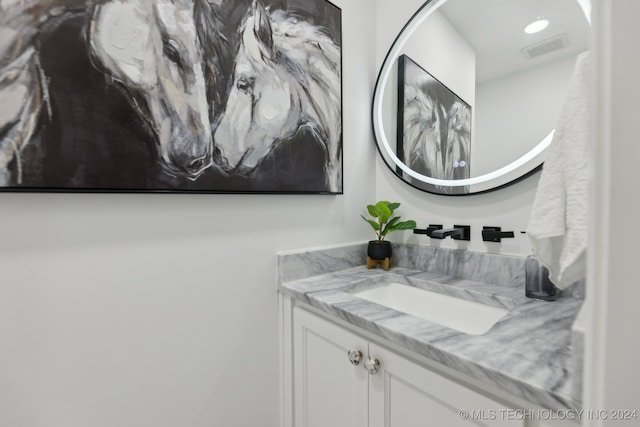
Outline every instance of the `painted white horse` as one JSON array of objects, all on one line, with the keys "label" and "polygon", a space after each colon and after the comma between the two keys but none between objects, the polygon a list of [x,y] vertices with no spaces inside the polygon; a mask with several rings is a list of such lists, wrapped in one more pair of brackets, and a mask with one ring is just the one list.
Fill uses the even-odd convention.
[{"label": "painted white horse", "polygon": [[8,165],[15,158],[20,173],[20,152],[33,135],[47,98],[47,80],[40,67],[35,43],[40,27],[50,19],[62,16],[68,12],[87,8],[92,20],[87,35],[92,55],[96,62],[110,78],[122,86],[132,95],[131,101],[156,135],[159,154],[168,173],[196,179],[211,163],[212,143],[211,116],[203,67],[202,51],[194,19],[194,0],[106,0],[91,2],[72,0],[0,0],[0,96],[3,101],[0,110],[0,185],[7,185],[12,181],[19,184],[22,177],[9,177]]},{"label": "painted white horse", "polygon": [[326,153],[326,172],[329,190],[335,192],[340,190],[342,167],[341,74],[340,63],[340,48],[325,33],[323,29],[292,17],[280,10],[269,14],[258,2],[254,0],[240,29],[240,45],[236,56],[233,83],[221,121],[215,133],[214,141],[222,156],[222,167],[235,173],[248,174],[281,142],[291,138],[302,128],[309,129],[318,141],[322,143]]}]

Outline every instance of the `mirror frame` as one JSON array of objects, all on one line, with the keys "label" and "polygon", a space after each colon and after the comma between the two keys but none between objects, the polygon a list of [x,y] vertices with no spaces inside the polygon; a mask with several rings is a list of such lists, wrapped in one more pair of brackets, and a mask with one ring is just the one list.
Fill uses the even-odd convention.
[{"label": "mirror frame", "polygon": [[[407,184],[417,189],[433,194],[448,196],[466,196],[480,194],[498,190],[524,179],[539,171],[546,157],[546,150],[552,140],[555,129],[550,132],[545,138],[527,153],[511,163],[492,172],[475,177],[458,180],[445,180],[428,177],[413,170],[398,158],[392,149],[385,133],[382,117],[384,90],[388,82],[389,78],[403,47],[419,26],[435,11],[448,0],[426,0],[405,24],[394,40],[384,59],[374,87],[371,118],[374,137],[378,151],[386,165],[394,174],[398,178]],[[433,191],[420,187],[403,177],[397,171],[397,167],[412,178],[423,183],[435,186],[444,186],[453,188],[469,186],[471,191],[464,193],[445,193]],[[577,0],[584,12],[589,23],[590,19],[583,4],[585,0]]]}]

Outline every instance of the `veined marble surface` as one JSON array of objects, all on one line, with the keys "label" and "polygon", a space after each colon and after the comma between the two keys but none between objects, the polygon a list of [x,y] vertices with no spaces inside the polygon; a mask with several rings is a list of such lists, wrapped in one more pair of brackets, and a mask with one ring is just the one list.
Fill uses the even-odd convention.
[{"label": "veined marble surface", "polygon": [[[279,255],[279,286],[283,293],[451,368],[548,409],[580,409],[580,372],[575,372],[572,354],[572,326],[583,301],[571,292],[553,302],[534,300],[524,297],[524,258],[502,256],[422,246],[394,244],[393,261],[398,265],[386,272],[380,268],[368,270],[364,265],[366,244],[340,248],[331,255],[331,249],[284,254]],[[382,280],[389,280],[509,309],[509,313],[483,335],[469,335],[359,298],[349,293],[358,288],[372,286]],[[338,258],[339,267],[333,260]]]},{"label": "veined marble surface", "polygon": [[311,249],[279,253],[277,257],[278,269],[278,283],[286,282],[328,273],[366,264],[366,243],[360,244],[352,244],[327,248]]}]

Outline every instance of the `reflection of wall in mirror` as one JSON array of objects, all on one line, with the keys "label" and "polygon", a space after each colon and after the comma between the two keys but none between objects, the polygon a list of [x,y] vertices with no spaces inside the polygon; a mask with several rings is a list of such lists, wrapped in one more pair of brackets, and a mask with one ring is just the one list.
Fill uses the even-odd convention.
[{"label": "reflection of wall in mirror", "polygon": [[471,155],[473,159],[473,177],[494,171],[509,164],[528,152],[541,141],[554,128],[574,65],[575,58],[560,60],[478,84],[476,92],[476,104]]},{"label": "reflection of wall in mirror", "polygon": [[[473,108],[475,101],[475,52],[462,36],[437,10],[429,16],[424,24],[420,26],[408,41],[401,52],[409,56],[460,97]],[[383,102],[383,124],[386,136],[392,147],[396,146],[397,98],[397,66],[393,66],[388,83],[384,89]]]},{"label": "reflection of wall in mirror", "polygon": [[463,99],[474,109],[475,103],[475,81],[476,55],[474,50],[458,31],[439,11],[434,11],[414,33],[405,45],[402,52],[410,57],[442,83]]}]

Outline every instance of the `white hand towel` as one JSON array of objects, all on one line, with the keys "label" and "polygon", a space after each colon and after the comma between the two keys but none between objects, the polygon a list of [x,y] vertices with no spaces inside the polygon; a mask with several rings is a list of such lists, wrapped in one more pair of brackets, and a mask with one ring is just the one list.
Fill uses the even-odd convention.
[{"label": "white hand towel", "polygon": [[587,52],[580,55],[577,59],[570,83],[567,95],[562,108],[543,168],[535,198],[528,230],[534,253],[540,263],[549,269],[549,279],[561,289],[585,277],[587,239],[589,164],[588,132],[589,120],[588,94],[589,90],[589,56]]}]

